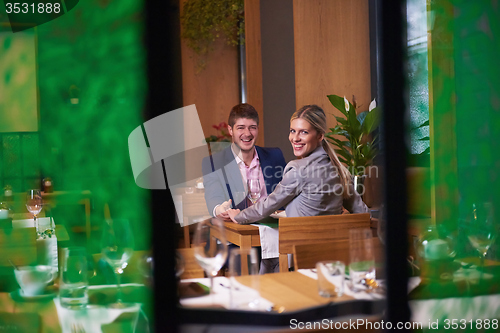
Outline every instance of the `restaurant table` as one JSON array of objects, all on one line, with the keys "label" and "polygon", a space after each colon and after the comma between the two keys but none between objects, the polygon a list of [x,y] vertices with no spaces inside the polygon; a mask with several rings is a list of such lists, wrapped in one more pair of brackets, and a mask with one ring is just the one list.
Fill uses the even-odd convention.
[{"label": "restaurant table", "polygon": [[122,284],[124,295],[123,301],[130,302],[132,306],[124,309],[111,309],[105,305],[115,300],[116,285],[107,285],[89,286],[89,306],[84,309],[74,310],[65,308],[60,305],[59,298],[55,295],[46,295],[42,297],[26,298],[19,296],[18,289],[10,293],[0,292],[0,327],[9,327],[11,332],[29,333],[33,332],[46,333],[52,332],[73,333],[72,328],[81,327],[87,333],[128,332],[142,332],[146,333],[151,332],[149,318],[151,311],[151,305],[146,303],[151,302],[150,290],[142,284]]},{"label": "restaurant table", "polygon": [[[92,192],[88,190],[84,190],[80,191],[59,191],[47,192],[41,191],[44,207],[41,214],[49,215],[45,212],[62,205],[81,205],[84,207],[85,215],[85,226],[81,231],[85,231],[87,239],[89,239],[92,231],[91,222],[92,196]],[[14,193],[11,201],[9,201],[13,215],[25,214],[26,210],[25,201],[26,203],[26,193]]]},{"label": "restaurant table", "polygon": [[[332,298],[321,297],[318,293],[317,282],[314,277],[302,271],[312,271],[310,270],[301,270],[297,272],[292,272],[258,275],[261,301],[268,309],[262,308],[258,311],[248,311],[228,309],[229,288],[230,280],[224,277],[216,277],[214,281],[214,289],[219,296],[213,306],[210,300],[211,295],[181,299],[180,304],[180,322],[192,324],[200,323],[207,324],[224,324],[282,326],[289,325],[291,319],[304,320],[320,320],[326,318],[345,318],[349,316],[367,316],[380,315],[385,308],[385,299],[381,296],[368,299],[358,299],[346,294],[340,297]],[[249,276],[236,278],[238,282],[248,287],[250,286]],[[208,279],[190,279],[183,282],[201,281],[204,285],[209,285]]]}]

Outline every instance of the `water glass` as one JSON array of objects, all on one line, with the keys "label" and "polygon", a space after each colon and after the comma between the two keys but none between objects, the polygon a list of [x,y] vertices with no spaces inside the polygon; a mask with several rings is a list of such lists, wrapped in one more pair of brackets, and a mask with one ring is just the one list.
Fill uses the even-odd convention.
[{"label": "water glass", "polygon": [[37,218],[36,223],[35,227],[36,227],[37,238],[40,238],[45,239],[55,237],[55,225],[52,216],[45,218]]},{"label": "water glass", "polygon": [[325,297],[339,297],[343,295],[344,291],[345,267],[344,262],[340,261],[321,261],[316,264],[316,268],[318,279],[318,291],[320,296]]},{"label": "water glass", "polygon": [[229,260],[230,292],[230,307],[234,309],[244,309],[248,310],[258,308],[260,295],[259,292],[259,282],[258,269],[259,265],[257,251],[255,248],[246,249],[236,248],[231,250]]},{"label": "water glass", "polygon": [[83,308],[87,306],[88,302],[88,296],[87,291],[88,283],[87,260],[86,250],[82,247],[71,247],[62,249],[62,259],[60,271],[60,286],[59,290],[60,296],[60,302],[63,307],[70,308]]},{"label": "water glass", "polygon": [[371,230],[368,228],[350,229],[350,239],[349,243],[350,251],[350,256],[349,273],[353,291],[362,291],[368,289],[375,281],[375,265],[372,234]]}]

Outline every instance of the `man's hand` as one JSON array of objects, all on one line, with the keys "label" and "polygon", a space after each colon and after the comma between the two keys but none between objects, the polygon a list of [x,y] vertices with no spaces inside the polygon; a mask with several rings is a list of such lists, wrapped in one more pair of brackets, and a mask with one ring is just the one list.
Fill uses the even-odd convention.
[{"label": "man's hand", "polygon": [[229,201],[224,202],[220,205],[216,207],[215,212],[217,217],[222,219],[226,221],[230,221],[231,220],[229,216],[226,211],[230,209],[231,209],[231,199],[227,200]]},{"label": "man's hand", "polygon": [[238,209],[231,209],[225,212],[227,213],[229,217],[234,223],[239,224],[234,218],[234,217],[240,213],[240,210]]}]

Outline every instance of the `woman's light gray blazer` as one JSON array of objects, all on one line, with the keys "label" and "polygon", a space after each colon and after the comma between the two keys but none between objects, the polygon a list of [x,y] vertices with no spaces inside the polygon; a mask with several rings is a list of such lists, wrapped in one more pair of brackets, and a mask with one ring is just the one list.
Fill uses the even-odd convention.
[{"label": "woman's light gray blazer", "polygon": [[254,222],[268,216],[285,205],[286,217],[292,217],[341,214],[343,206],[352,213],[365,213],[369,211],[359,195],[354,189],[352,183],[347,190],[352,195],[347,199],[343,198],[343,191],[337,170],[332,164],[325,150],[320,146],[308,156],[302,159],[293,160],[286,165],[282,181],[278,184],[271,194],[264,200],[240,212],[235,218],[238,223],[245,224]]}]

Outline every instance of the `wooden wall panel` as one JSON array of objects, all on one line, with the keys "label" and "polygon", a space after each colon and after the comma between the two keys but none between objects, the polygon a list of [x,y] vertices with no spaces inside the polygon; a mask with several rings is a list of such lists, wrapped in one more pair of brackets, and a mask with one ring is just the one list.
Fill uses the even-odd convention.
[{"label": "wooden wall panel", "polygon": [[[238,60],[237,48],[233,46],[229,46],[222,40],[217,40],[214,44],[214,50],[209,53],[206,69],[196,74],[197,55],[187,46],[185,41],[181,39],[183,102],[184,106],[195,104],[199,115],[204,134],[208,136],[212,134],[216,134],[216,130],[212,128],[212,125],[227,120],[230,111],[233,106],[239,103]],[[181,7],[184,0],[179,0]]]},{"label": "wooden wall panel", "polygon": [[368,0],[294,0],[294,26],[296,101],[297,108],[307,104],[316,104],[322,107],[327,114],[329,125],[334,126],[336,122],[331,113],[340,114],[330,103],[327,98],[327,94],[345,95],[350,101],[355,94],[359,106],[358,111],[367,110],[371,99],[370,69],[369,12]]},{"label": "wooden wall panel", "polygon": [[256,108],[260,118],[259,135],[257,142],[257,145],[264,146],[264,128],[263,101],[262,78],[261,36],[260,7],[260,0],[245,0],[245,28],[246,58],[247,102]]}]

